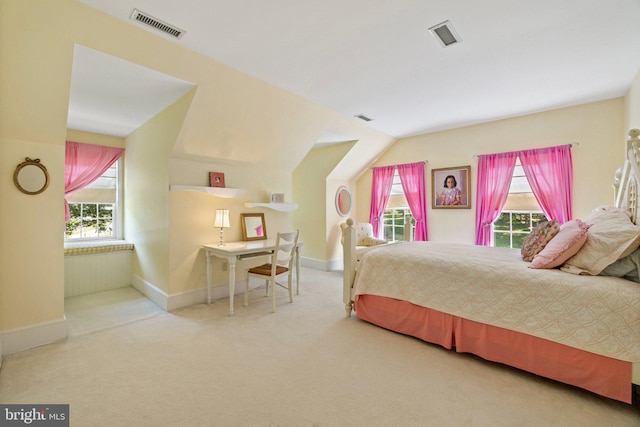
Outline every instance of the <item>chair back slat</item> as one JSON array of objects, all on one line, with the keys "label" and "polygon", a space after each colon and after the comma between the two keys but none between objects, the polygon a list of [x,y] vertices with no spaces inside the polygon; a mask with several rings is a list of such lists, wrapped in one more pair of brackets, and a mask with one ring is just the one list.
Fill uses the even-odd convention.
[{"label": "chair back slat", "polygon": [[276,244],[274,251],[274,259],[272,262],[274,269],[276,264],[290,268],[294,257],[294,250],[297,244],[299,233],[298,229],[297,231],[282,233],[277,233]]}]

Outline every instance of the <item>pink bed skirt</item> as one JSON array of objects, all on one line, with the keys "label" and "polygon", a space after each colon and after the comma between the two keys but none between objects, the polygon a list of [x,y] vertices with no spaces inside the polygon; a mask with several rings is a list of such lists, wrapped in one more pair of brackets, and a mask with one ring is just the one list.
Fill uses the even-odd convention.
[{"label": "pink bed skirt", "polygon": [[632,363],[598,355],[529,335],[460,318],[434,310],[418,306],[408,302],[372,295],[360,295],[355,304],[355,310],[358,317],[363,320],[393,331],[416,337],[428,342],[438,344],[448,349],[455,348],[457,352],[471,353],[488,360],[505,364],[545,377],[588,390],[600,395],[630,404],[632,397]]}]

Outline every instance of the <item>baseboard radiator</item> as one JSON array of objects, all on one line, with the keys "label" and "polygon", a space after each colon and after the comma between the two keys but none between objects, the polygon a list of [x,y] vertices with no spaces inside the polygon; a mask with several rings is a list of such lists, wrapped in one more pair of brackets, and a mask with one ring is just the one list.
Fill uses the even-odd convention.
[{"label": "baseboard radiator", "polygon": [[65,298],[89,294],[131,286],[133,244],[118,242],[100,246],[76,245],[65,248]]}]

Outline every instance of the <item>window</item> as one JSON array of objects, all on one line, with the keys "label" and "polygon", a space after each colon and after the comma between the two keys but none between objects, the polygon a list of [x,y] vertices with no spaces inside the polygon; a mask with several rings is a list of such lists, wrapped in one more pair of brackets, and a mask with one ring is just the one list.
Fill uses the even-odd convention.
[{"label": "window", "polygon": [[541,222],[546,221],[546,217],[540,208],[534,196],[524,173],[524,171],[518,160],[514,169],[508,197],[502,212],[493,224],[494,228],[494,246],[499,247],[516,248],[520,248],[523,242],[535,226]]},{"label": "window", "polygon": [[[411,240],[415,230],[415,226],[411,212],[403,190],[398,172],[396,169],[394,176],[390,195],[388,203],[383,215],[383,238],[388,241],[398,241]],[[409,239],[405,239],[405,222],[410,222],[411,226]]]},{"label": "window", "polygon": [[525,239],[531,232],[534,227],[541,222],[546,221],[545,215],[541,212],[505,211],[503,210],[498,218],[494,223],[494,246],[498,247],[517,248],[521,248]]},{"label": "window", "polygon": [[66,224],[65,241],[82,239],[89,240],[122,238],[119,227],[121,214],[120,206],[122,182],[120,170],[122,165],[120,158],[95,181],[86,187],[67,196],[69,207],[70,219]]},{"label": "window", "polygon": [[405,223],[408,222],[412,223],[411,230],[411,236],[413,236],[414,224],[413,226],[411,211],[407,206],[402,208],[391,208],[385,209],[383,220],[384,228],[383,233],[383,238],[388,241],[405,241]]}]

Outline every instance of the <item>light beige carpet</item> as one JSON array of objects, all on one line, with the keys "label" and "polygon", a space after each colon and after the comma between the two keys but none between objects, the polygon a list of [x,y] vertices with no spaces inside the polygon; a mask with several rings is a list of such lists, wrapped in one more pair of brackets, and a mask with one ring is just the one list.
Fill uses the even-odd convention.
[{"label": "light beige carpet", "polygon": [[127,287],[91,294],[78,296],[65,299],[65,316],[67,320],[68,335],[71,337],[129,323],[163,313],[162,309],[146,298],[133,287]]},{"label": "light beige carpet", "polygon": [[250,307],[242,307],[241,298],[236,298],[236,315],[228,317],[228,299],[210,305],[202,304],[70,337],[66,341],[6,356],[0,372],[0,403],[69,403],[72,426],[465,426],[581,426],[640,426],[640,414],[632,407],[590,393],[468,355],[460,354],[391,332],[344,315],[340,274],[303,269],[300,295],[290,305],[285,292],[279,288],[277,312],[273,315],[263,289],[253,290]]}]

